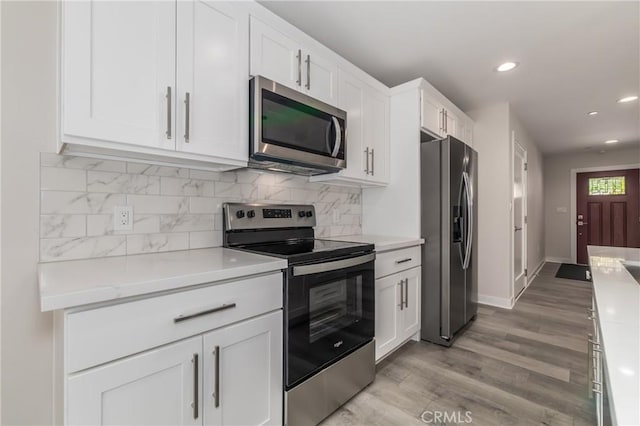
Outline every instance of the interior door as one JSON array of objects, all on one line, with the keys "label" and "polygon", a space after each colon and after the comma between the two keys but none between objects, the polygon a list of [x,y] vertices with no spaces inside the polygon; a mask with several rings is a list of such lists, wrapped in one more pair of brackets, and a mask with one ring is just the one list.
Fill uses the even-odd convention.
[{"label": "interior door", "polygon": [[204,425],[282,425],[283,365],[283,327],[282,311],[278,311],[217,330],[204,336],[204,393],[203,397],[204,413]]},{"label": "interior door", "polygon": [[526,217],[527,213],[526,196],[527,189],[526,176],[526,152],[523,147],[514,140],[513,143],[513,171],[512,194],[512,206],[513,228],[512,233],[514,290],[513,294],[516,298],[524,289],[527,282],[527,259],[526,248],[527,230]]},{"label": "interior door", "polygon": [[175,2],[80,1],[82,2],[62,2],[62,96],[63,134],[106,141],[175,150],[175,133],[172,127],[175,120],[175,73],[176,19]]},{"label": "interior door", "polygon": [[233,4],[226,2],[197,0],[193,1],[179,1],[177,7],[178,24],[177,65],[177,115],[176,132],[178,149],[182,151],[243,161],[247,161],[248,119],[248,57],[242,54],[248,47],[248,14],[241,3]]},{"label": "interior door", "polygon": [[67,416],[65,425],[197,425],[202,423],[202,383],[200,379],[202,368],[202,337],[195,337],[184,341],[148,351],[72,375],[68,380],[67,391]]},{"label": "interior door", "polygon": [[639,179],[639,169],[630,169],[583,173],[578,173],[576,178],[577,202],[577,215],[576,219],[577,233],[577,263],[582,264],[588,264],[587,245],[595,245],[625,247],[640,247]]}]

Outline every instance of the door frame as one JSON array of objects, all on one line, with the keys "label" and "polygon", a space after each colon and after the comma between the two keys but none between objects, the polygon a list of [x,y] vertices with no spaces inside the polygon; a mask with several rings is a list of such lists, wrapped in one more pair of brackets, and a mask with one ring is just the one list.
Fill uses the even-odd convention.
[{"label": "door frame", "polygon": [[577,264],[577,225],[576,221],[577,209],[577,173],[591,172],[612,171],[630,169],[640,168],[640,163],[634,163],[636,164],[631,164],[607,166],[599,166],[580,168],[572,168],[570,171],[570,183],[571,193],[570,218],[569,216],[571,230],[570,235],[571,261],[573,264]]},{"label": "door frame", "polygon": [[[528,166],[528,153],[525,147],[517,141],[515,132],[512,132],[511,150],[510,191],[510,228],[509,226],[511,255],[510,262],[510,280],[511,284],[510,291],[511,305],[513,306],[520,295],[522,295],[529,285],[528,275],[525,274],[524,281],[524,287],[520,293],[516,295],[515,288],[515,276],[514,259],[515,253],[514,214],[513,195],[514,173],[516,145],[524,152],[524,164]],[[523,186],[524,190],[523,203],[523,214],[528,219],[528,171],[525,165],[523,176]],[[528,237],[528,221],[523,222],[523,258],[525,265],[525,269],[528,269],[527,249]]]}]

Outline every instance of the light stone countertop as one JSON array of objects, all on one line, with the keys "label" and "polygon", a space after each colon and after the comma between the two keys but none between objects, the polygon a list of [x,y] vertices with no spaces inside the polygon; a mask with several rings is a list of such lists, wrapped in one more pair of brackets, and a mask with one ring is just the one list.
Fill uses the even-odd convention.
[{"label": "light stone countertop", "polygon": [[393,236],[373,235],[368,235],[353,235],[336,237],[322,238],[337,241],[342,241],[374,244],[377,253],[399,249],[421,245],[424,243],[424,239],[420,238],[414,238]]},{"label": "light stone countertop", "polygon": [[624,267],[623,262],[640,266],[640,249],[612,247],[589,246],[588,251],[593,283],[594,294],[597,310],[597,319],[600,329],[605,361],[604,365],[612,416],[613,424],[628,425],[640,425],[640,285]]},{"label": "light stone countertop", "polygon": [[287,260],[222,248],[209,248],[159,253],[46,263],[38,264],[38,274],[40,291],[41,311],[48,311],[75,307],[83,305],[172,290],[203,284],[239,278],[247,276],[277,271],[287,268]]}]

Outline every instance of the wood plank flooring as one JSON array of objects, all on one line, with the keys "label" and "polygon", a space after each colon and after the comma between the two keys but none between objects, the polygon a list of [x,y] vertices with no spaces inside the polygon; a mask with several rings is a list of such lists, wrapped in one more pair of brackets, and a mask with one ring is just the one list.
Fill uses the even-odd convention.
[{"label": "wood plank flooring", "polygon": [[[586,313],[591,304],[591,283],[554,278],[559,264],[547,263],[511,310],[480,305],[477,320],[456,340],[450,349],[423,342],[410,342],[379,364],[375,382],[324,421],[323,426],[346,425],[424,425],[420,417],[427,409],[426,420],[434,420],[429,424],[453,424],[465,422],[465,412],[469,411],[474,425],[592,425],[596,423],[594,402],[587,395],[587,350],[586,335],[592,329]],[[459,412],[459,419],[435,421],[433,416],[436,411],[452,413]]]}]

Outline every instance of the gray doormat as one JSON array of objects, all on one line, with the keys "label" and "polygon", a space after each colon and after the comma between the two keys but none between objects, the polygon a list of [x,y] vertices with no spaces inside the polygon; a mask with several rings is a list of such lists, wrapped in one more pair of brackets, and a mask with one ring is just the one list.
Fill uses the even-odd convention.
[{"label": "gray doormat", "polygon": [[562,263],[555,276],[557,278],[577,280],[591,282],[591,275],[590,270],[588,266],[572,264]]}]

